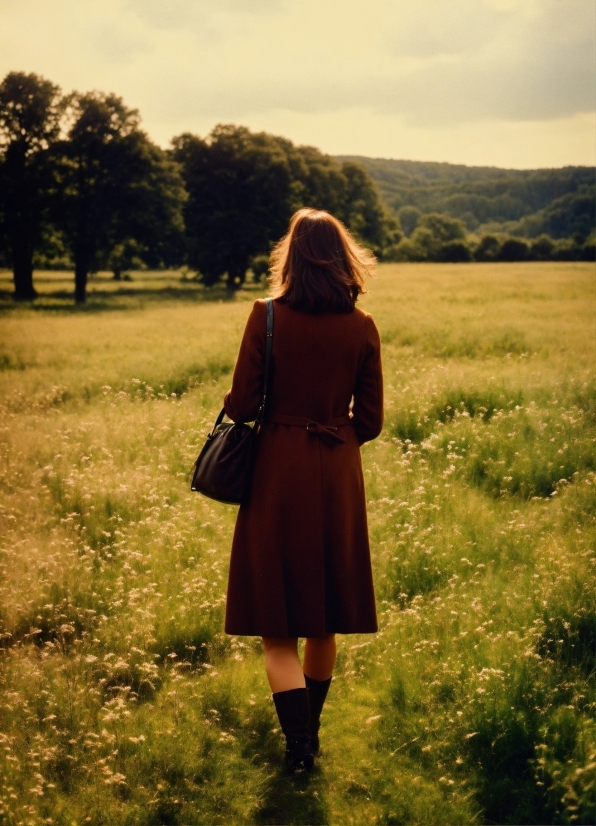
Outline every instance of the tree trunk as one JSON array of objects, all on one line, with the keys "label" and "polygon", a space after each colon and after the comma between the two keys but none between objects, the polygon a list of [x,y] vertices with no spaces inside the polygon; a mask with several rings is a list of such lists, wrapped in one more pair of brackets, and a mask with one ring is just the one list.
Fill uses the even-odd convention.
[{"label": "tree trunk", "polygon": [[40,196],[27,171],[27,162],[22,144],[14,143],[8,147],[4,157],[4,173],[2,183],[2,202],[7,236],[12,254],[14,286],[14,299],[18,301],[29,301],[35,299],[37,294],[33,286],[33,255],[39,232],[40,221],[39,210],[35,208]]},{"label": "tree trunk", "polygon": [[75,259],[75,303],[80,304],[85,303],[86,299],[86,291],[89,268],[89,257],[85,254],[78,254]]},{"label": "tree trunk", "polygon": [[38,295],[33,285],[33,276],[32,255],[26,247],[17,246],[17,248],[13,247],[13,256],[14,300],[19,301],[30,301],[35,299]]}]

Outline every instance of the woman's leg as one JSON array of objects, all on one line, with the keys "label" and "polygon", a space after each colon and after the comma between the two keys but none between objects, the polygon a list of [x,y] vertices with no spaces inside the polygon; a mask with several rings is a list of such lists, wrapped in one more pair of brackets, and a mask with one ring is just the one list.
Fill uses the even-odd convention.
[{"label": "woman's leg", "polygon": [[313,760],[308,699],[304,676],[298,655],[297,638],[263,638],[266,672],[273,695],[273,699],[282,730],[286,739],[286,760],[291,769],[304,769],[308,771],[312,768]]},{"label": "woman's leg", "polygon": [[309,698],[309,721],[313,750],[315,754],[319,752],[319,740],[320,718],[329,689],[336,658],[335,634],[327,634],[320,637],[307,638],[306,643],[303,669]]},{"label": "woman's leg", "polygon": [[299,688],[305,688],[305,679],[298,655],[297,638],[262,638],[265,654],[265,666],[267,677],[273,694]]},{"label": "woman's leg", "polygon": [[334,634],[328,634],[318,637],[311,637],[306,639],[303,669],[304,674],[313,680],[322,681],[328,680],[332,675],[336,659],[336,643]]}]

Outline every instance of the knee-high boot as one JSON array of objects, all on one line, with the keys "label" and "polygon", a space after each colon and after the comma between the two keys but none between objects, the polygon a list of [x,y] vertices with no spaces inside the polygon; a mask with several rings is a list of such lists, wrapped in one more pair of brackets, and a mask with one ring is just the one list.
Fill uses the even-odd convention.
[{"label": "knee-high boot", "polygon": [[299,688],[275,693],[272,695],[282,730],[286,738],[286,760],[291,770],[304,769],[308,772],[312,767],[314,762],[309,721],[308,697],[306,688]]},{"label": "knee-high boot", "polygon": [[317,754],[319,750],[319,739],[320,717],[325,701],[331,682],[331,677],[323,681],[315,680],[305,675],[306,687],[308,692],[309,704],[310,727],[313,753]]}]

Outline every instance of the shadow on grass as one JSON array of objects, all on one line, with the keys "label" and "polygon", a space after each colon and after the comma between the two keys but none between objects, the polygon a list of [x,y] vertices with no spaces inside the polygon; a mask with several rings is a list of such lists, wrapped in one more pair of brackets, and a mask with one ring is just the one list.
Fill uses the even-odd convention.
[{"label": "shadow on grass", "polygon": [[283,766],[271,775],[264,792],[261,806],[255,815],[254,822],[258,824],[307,824],[311,826],[323,826],[330,822],[328,807],[324,793],[323,774],[316,764],[311,773],[300,772],[292,773]]},{"label": "shadow on grass", "polygon": [[203,303],[234,302],[238,296],[248,295],[256,297],[263,292],[263,286],[249,284],[234,292],[226,289],[223,284],[208,288],[188,282],[182,282],[176,285],[132,287],[120,287],[116,289],[91,288],[85,304],[74,304],[73,292],[61,289],[41,293],[35,301],[16,302],[10,291],[0,289],[0,312],[7,312],[20,308],[41,312],[53,312],[72,315],[76,314],[135,309],[167,301],[178,301]]},{"label": "shadow on grass", "polygon": [[243,758],[264,767],[266,775],[260,794],[260,805],[252,817],[255,824],[273,824],[281,826],[288,824],[307,824],[311,826],[324,826],[331,821],[327,799],[328,780],[321,765],[322,758],[317,758],[313,770],[309,773],[302,771],[293,773],[285,766],[284,753],[285,743],[270,703],[251,707],[250,722],[245,722],[245,730],[248,735],[242,751]]}]

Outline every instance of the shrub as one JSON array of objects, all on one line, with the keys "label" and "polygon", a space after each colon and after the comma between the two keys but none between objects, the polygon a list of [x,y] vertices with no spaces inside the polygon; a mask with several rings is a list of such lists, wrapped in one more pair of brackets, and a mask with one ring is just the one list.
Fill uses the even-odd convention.
[{"label": "shrub", "polygon": [[419,222],[419,227],[429,230],[433,238],[438,242],[444,243],[454,240],[464,239],[466,234],[466,229],[465,225],[462,221],[440,213],[430,213],[423,216]]},{"label": "shrub", "polygon": [[565,261],[571,261],[578,260],[580,253],[580,248],[576,242],[571,237],[559,240],[555,245],[552,256],[552,260]]},{"label": "shrub", "polygon": [[499,257],[501,261],[513,262],[518,261],[525,261],[528,257],[528,246],[524,241],[514,238],[509,238],[501,245],[500,255]]},{"label": "shrub", "polygon": [[442,245],[439,250],[437,257],[439,261],[447,263],[455,263],[468,262],[472,260],[472,253],[470,248],[466,242],[458,240],[453,240]]},{"label": "shrub", "polygon": [[498,238],[493,235],[484,235],[474,253],[475,260],[484,262],[487,261],[496,261],[500,259],[501,244]]},{"label": "shrub", "polygon": [[532,243],[530,247],[530,256],[532,259],[542,261],[551,259],[553,251],[555,245],[553,240],[546,234],[542,234],[536,239]]},{"label": "shrub", "polygon": [[411,239],[404,238],[400,243],[394,246],[388,253],[387,260],[398,262],[417,262],[425,260],[426,256],[424,250]]}]

